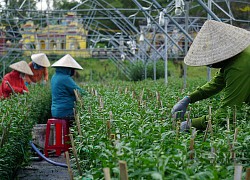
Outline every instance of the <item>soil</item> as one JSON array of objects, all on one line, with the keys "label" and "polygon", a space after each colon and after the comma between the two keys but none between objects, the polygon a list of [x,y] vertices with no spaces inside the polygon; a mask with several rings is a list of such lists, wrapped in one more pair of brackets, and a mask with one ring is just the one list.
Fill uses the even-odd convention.
[{"label": "soil", "polygon": [[[70,175],[69,177],[68,169],[64,167],[58,166],[56,166],[44,160],[40,159],[39,160],[35,159],[37,160],[33,160],[30,165],[24,168],[19,171],[17,179],[22,180],[70,180]],[[66,159],[64,156],[64,154],[60,155],[62,156],[56,157],[49,157],[50,160],[60,163],[62,163],[66,164]]]}]

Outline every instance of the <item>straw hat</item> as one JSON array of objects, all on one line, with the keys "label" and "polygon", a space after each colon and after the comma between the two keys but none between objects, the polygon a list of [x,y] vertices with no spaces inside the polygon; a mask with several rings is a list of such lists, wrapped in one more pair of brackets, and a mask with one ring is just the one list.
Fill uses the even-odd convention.
[{"label": "straw hat", "polygon": [[24,73],[29,75],[33,75],[33,73],[26,61],[20,61],[16,63],[10,65],[9,67],[19,72]]},{"label": "straw hat", "polygon": [[39,53],[37,54],[32,54],[31,57],[32,61],[39,65],[43,67],[49,67],[50,65],[50,63],[47,57],[44,53]]},{"label": "straw hat", "polygon": [[80,69],[81,71],[83,68],[68,54],[67,54],[53,64],[52,67],[67,67],[75,69]]},{"label": "straw hat", "polygon": [[194,66],[199,66],[208,65],[223,61],[236,55],[241,52],[250,45],[250,32],[244,29],[233,26],[225,23],[219,22],[212,20],[207,20],[204,24],[197,35],[192,44],[185,58],[184,57],[184,61],[187,65]]}]

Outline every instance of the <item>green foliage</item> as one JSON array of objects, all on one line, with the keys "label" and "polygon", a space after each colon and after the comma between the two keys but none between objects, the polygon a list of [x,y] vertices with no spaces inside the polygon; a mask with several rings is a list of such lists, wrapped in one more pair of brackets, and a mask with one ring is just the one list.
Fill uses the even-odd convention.
[{"label": "green foliage", "polygon": [[[146,67],[145,64],[142,62],[140,61],[135,64],[131,65],[130,68],[131,71],[130,76],[131,80],[136,81],[140,81],[145,79],[145,73],[147,74],[147,78],[154,79],[154,64],[153,62],[147,63]],[[157,61],[156,66],[156,79],[164,78],[165,76],[164,62],[162,61]],[[170,71],[168,71],[168,76],[170,76]]]},{"label": "green foliage", "polygon": [[[170,77],[167,87],[163,80],[153,81],[130,82],[114,81],[105,84],[95,83],[86,85],[84,88],[89,90],[90,95],[83,97],[84,107],[77,106],[77,112],[79,116],[82,136],[79,135],[77,127],[72,128],[81,168],[84,173],[83,177],[74,177],[79,179],[92,176],[92,179],[99,179],[103,178],[102,168],[109,167],[111,171],[111,176],[115,179],[119,178],[119,170],[118,161],[123,160],[127,162],[129,178],[134,179],[225,179],[233,177],[234,171],[234,163],[237,162],[243,166],[243,171],[250,166],[249,141],[250,133],[249,114],[250,106],[244,105],[237,110],[237,118],[236,122],[239,132],[237,136],[237,141],[234,141],[234,130],[235,126],[230,121],[230,131],[224,126],[220,126],[215,122],[223,119],[215,119],[213,125],[213,136],[209,132],[206,141],[203,141],[204,136],[204,132],[198,131],[195,138],[195,146],[194,151],[190,151],[190,139],[194,136],[190,133],[179,133],[177,124],[171,119],[171,109],[178,99],[183,97],[189,92],[194,90],[198,85],[202,85],[206,82],[206,78],[192,78],[187,89],[182,89],[182,80]],[[219,100],[224,94],[219,94],[209,99],[205,100],[189,105],[192,109],[191,118],[207,114],[209,104],[214,111],[220,107]],[[232,160],[231,155],[232,150],[236,153],[236,158]],[[111,129],[106,128],[109,120],[111,124]],[[215,148],[215,154],[211,154],[211,147]],[[115,139],[110,139],[110,134],[114,134]],[[190,159],[191,152],[194,152],[194,158]],[[229,112],[228,116],[231,118],[233,114]],[[234,147],[230,151],[230,144]]]},{"label": "green foliage", "polygon": [[43,123],[47,121],[47,118],[50,114],[50,104],[51,100],[50,93],[50,88],[37,85],[38,86],[30,87],[30,93],[28,94],[13,96],[11,98],[0,101],[0,118],[1,122],[0,127],[0,175],[1,179],[14,179],[16,175],[18,169],[28,163],[30,158],[29,152],[30,147],[29,143],[32,139],[31,131],[32,132],[33,125],[39,122]]}]

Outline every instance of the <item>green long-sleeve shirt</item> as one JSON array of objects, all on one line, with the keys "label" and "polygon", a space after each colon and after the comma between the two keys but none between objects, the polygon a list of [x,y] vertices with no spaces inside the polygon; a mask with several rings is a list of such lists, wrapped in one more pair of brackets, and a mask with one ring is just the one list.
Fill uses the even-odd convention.
[{"label": "green long-sleeve shirt", "polygon": [[[190,94],[191,103],[193,103],[200,100],[205,99],[214,95],[223,90],[224,92],[224,98],[221,103],[221,108],[216,112],[222,112],[228,106],[240,105],[244,102],[250,105],[250,45],[246,49],[239,54],[229,59],[229,63],[224,67],[220,69],[218,73],[214,76],[212,80],[201,87],[197,88],[197,90]],[[198,118],[192,120],[192,126],[201,129],[205,128],[207,116],[205,116]]]}]

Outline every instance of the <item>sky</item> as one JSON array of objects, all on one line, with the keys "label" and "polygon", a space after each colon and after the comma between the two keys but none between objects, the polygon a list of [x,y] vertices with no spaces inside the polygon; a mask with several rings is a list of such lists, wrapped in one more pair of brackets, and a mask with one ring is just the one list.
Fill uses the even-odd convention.
[{"label": "sky", "polygon": [[[46,0],[35,0],[37,1],[36,8],[37,6],[37,10],[46,10],[47,9],[47,5]],[[5,6],[5,4],[4,0],[0,0],[0,2],[1,6]],[[49,0],[50,4],[50,8],[52,8],[52,0]],[[75,0],[79,2],[81,1],[79,0]],[[73,0],[69,0],[67,1],[71,1]],[[27,2],[29,1],[27,0],[26,0]],[[19,1],[20,1],[20,0],[16,0]],[[22,0],[23,1],[25,0]]]},{"label": "sky", "polygon": [[[46,0],[40,0],[40,2],[36,2],[38,3],[36,5],[38,10],[46,10],[47,9],[47,5]],[[52,8],[52,3],[53,5],[52,0],[49,0],[50,2],[50,8]],[[74,1],[72,0],[66,0],[70,2],[70,1]],[[79,2],[81,1],[79,0],[74,0]]]}]

